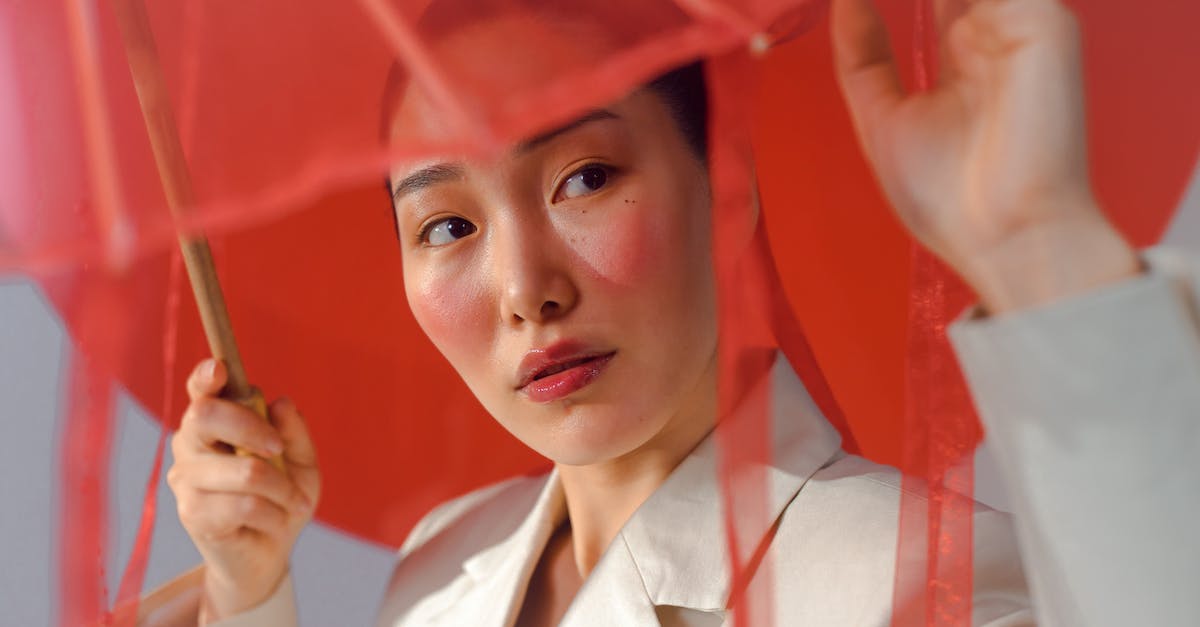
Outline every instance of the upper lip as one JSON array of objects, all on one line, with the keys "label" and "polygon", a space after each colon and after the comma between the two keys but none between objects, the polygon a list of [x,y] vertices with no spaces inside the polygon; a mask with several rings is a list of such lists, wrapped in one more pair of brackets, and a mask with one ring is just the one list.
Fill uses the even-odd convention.
[{"label": "upper lip", "polygon": [[536,379],[543,373],[556,367],[560,367],[571,362],[586,360],[610,355],[616,351],[595,348],[574,340],[564,340],[543,348],[536,348],[528,352],[519,365],[516,389],[521,389]]}]

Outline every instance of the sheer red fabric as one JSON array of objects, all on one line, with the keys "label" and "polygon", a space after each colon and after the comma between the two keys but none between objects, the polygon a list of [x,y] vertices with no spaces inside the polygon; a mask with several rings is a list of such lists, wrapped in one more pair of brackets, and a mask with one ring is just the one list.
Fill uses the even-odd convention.
[{"label": "sheer red fabric", "polygon": [[[179,392],[188,366],[207,354],[196,313],[182,294],[171,251],[178,232],[210,235],[250,377],[270,395],[288,393],[309,416],[327,485],[317,518],[358,537],[396,547],[419,517],[442,500],[493,481],[548,466],[494,423],[420,331],[403,300],[399,255],[383,183],[388,164],[402,157],[446,152],[484,154],[573,118],[684,62],[705,58],[712,106],[710,168],[721,320],[720,413],[751,402],[755,419],[723,423],[719,434],[735,588],[730,602],[741,624],[770,624],[770,572],[748,585],[762,554],[738,532],[763,526],[764,485],[750,470],[769,460],[767,412],[745,393],[770,365],[770,350],[782,347],[825,414],[844,434],[847,449],[903,468],[933,498],[903,504],[900,543],[926,559],[897,571],[897,624],[961,624],[970,613],[971,451],[981,435],[944,337],[944,328],[970,301],[969,291],[907,239],[890,217],[857,148],[834,84],[822,3],[803,0],[566,1],[490,0],[466,4],[420,0],[266,0],[257,4],[156,1],[147,6],[198,200],[179,221],[167,211],[113,9],[125,2],[65,1],[0,5],[0,81],[0,136],[0,269],[37,277],[65,320],[76,344],[64,417],[61,624],[85,624],[102,618],[105,500],[114,380],[172,427],[187,400]],[[1200,148],[1200,85],[1181,79],[1200,50],[1190,30],[1200,9],[1165,1],[1130,5],[1114,1],[1077,3],[1086,37],[1094,178],[1105,206],[1136,243],[1154,242],[1171,214]],[[393,142],[379,132],[390,68],[395,62],[441,114],[437,121]],[[931,68],[934,32],[915,2],[883,1],[902,58],[915,58],[914,89]],[[524,57],[484,34],[496,20],[516,20],[538,55]],[[132,599],[141,586],[148,535],[142,535],[119,595]],[[763,217],[748,223],[757,183]]]}]

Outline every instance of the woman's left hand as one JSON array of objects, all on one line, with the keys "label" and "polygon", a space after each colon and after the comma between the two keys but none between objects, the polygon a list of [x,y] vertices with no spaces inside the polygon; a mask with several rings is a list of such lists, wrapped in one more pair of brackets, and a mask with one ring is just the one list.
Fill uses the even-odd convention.
[{"label": "woman's left hand", "polygon": [[1088,172],[1079,33],[1074,16],[1057,0],[937,0],[943,52],[940,82],[928,92],[906,93],[901,83],[885,27],[870,0],[833,0],[833,42],[838,74],[861,144],[896,212],[915,237],[968,281],[993,312],[1038,304],[1136,274],[1139,264],[1135,253],[1104,217],[1092,193]]}]

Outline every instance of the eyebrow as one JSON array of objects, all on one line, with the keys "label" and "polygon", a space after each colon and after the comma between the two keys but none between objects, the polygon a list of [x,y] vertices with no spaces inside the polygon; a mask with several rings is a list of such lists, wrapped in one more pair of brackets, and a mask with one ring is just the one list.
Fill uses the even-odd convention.
[{"label": "eyebrow", "polygon": [[564,125],[520,143],[515,151],[521,153],[528,152],[584,125],[598,121],[619,119],[618,115],[606,109],[594,109]]},{"label": "eyebrow", "polygon": [[464,176],[464,169],[462,165],[453,163],[438,163],[420,169],[410,174],[394,186],[392,194],[393,204],[398,203],[400,198],[407,194],[444,182],[460,179]]},{"label": "eyebrow", "polygon": [[[458,163],[449,162],[434,164],[420,169],[408,175],[394,186],[392,194],[393,204],[398,204],[399,200],[404,196],[440,183],[461,179],[465,173],[464,167]],[[515,150],[518,154],[531,151],[563,135],[590,123],[606,120],[619,119],[618,115],[606,109],[594,109],[564,125],[520,143]]]}]

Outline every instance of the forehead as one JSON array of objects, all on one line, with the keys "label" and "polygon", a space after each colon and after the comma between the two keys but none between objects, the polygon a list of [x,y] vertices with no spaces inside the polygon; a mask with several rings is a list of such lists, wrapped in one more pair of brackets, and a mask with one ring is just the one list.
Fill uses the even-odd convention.
[{"label": "forehead", "polygon": [[455,154],[432,155],[398,163],[392,168],[393,198],[398,199],[408,192],[424,188],[434,183],[461,179],[478,172],[503,172],[526,157],[539,158],[537,154],[556,154],[560,150],[554,147],[550,153],[538,152],[545,146],[563,146],[579,150],[613,152],[610,156],[638,151],[639,141],[661,141],[659,130],[669,127],[668,113],[659,100],[646,90],[639,90],[606,107],[591,110],[565,124],[513,144],[500,153],[486,156]]},{"label": "forehead", "polygon": [[388,133],[390,142],[420,146],[445,144],[470,129],[455,128],[461,124],[448,110],[445,94],[451,94],[454,101],[466,109],[465,114],[485,120],[510,113],[512,109],[538,104],[529,100],[535,94],[544,93],[548,84],[577,82],[586,89],[588,75],[614,46],[610,33],[593,23],[527,12],[521,12],[476,19],[430,35],[430,51],[437,70],[436,85],[412,76],[404,76],[393,90],[397,95],[384,105],[390,107]]}]

